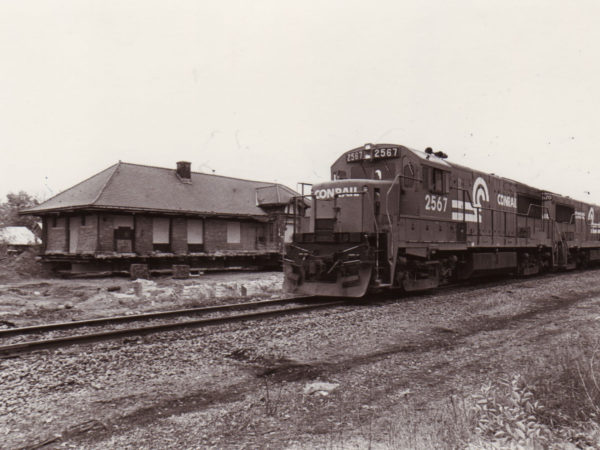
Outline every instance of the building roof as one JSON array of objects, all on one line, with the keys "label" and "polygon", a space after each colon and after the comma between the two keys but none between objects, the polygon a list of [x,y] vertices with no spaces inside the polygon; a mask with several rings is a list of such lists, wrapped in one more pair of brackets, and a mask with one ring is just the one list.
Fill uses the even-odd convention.
[{"label": "building roof", "polygon": [[270,202],[275,197],[262,195],[270,186],[277,193],[277,204],[285,204],[298,193],[282,185],[195,172],[191,172],[191,182],[182,180],[177,174],[175,169],[170,169],[120,162],[112,166],[49,199],[41,204],[21,211],[22,214],[35,214],[82,209],[99,209],[190,214],[217,214],[243,216],[265,216],[265,211],[258,206]]},{"label": "building roof", "polygon": [[27,227],[21,226],[9,226],[0,228],[0,243],[11,245],[22,246],[36,245],[41,243],[40,239],[35,236]]}]

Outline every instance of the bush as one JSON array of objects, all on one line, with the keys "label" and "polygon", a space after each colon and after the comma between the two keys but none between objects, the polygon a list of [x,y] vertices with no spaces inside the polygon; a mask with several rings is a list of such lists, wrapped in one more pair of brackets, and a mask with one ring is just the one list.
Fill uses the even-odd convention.
[{"label": "bush", "polygon": [[37,260],[37,250],[32,249],[26,250],[20,254],[16,255],[8,255],[5,248],[0,248],[0,280],[5,281],[15,281],[20,279],[24,279],[50,276],[49,270],[42,263]]}]

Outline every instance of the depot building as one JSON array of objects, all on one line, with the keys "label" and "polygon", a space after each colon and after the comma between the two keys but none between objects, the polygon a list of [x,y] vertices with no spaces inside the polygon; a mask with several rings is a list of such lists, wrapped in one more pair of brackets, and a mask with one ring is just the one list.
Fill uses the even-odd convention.
[{"label": "depot building", "polygon": [[42,259],[58,270],[75,271],[128,271],[131,263],[146,263],[152,269],[167,269],[174,264],[187,264],[193,267],[222,267],[275,266],[279,264],[284,240],[291,238],[292,224],[292,198],[298,194],[291,189],[280,184],[246,180],[211,174],[192,172],[190,163],[182,161],[173,169],[120,162],[62,192],[39,205],[19,212],[23,214],[39,216],[43,222]]}]

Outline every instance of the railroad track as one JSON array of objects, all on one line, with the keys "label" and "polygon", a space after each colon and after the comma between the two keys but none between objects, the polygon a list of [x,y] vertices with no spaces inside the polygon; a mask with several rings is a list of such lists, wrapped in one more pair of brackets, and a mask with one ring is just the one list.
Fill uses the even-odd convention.
[{"label": "railroad track", "polygon": [[[116,339],[125,337],[140,336],[167,331],[189,328],[197,328],[249,320],[257,320],[269,317],[281,316],[319,309],[350,304],[361,305],[398,299],[398,293],[384,292],[377,295],[372,294],[360,299],[353,299],[351,303],[346,299],[335,299],[331,297],[308,296],[224,305],[131,315],[100,318],[82,321],[65,322],[0,330],[0,341],[8,338],[80,328],[89,328],[135,322],[139,322],[234,311],[239,310],[254,310],[256,311],[240,314],[228,314],[211,318],[164,323],[128,328],[124,328],[85,334],[55,337],[47,339],[26,341],[0,345],[0,358],[10,357],[33,351]],[[519,284],[528,281],[528,279],[516,280],[503,277],[494,277],[490,279],[482,279],[444,286],[434,290],[434,295],[443,295],[449,291],[459,289],[482,289]],[[401,295],[406,299],[418,297],[425,293],[422,292]],[[568,275],[567,272],[557,274],[544,274],[540,277],[552,277]],[[283,308],[283,306],[303,302],[308,304]],[[275,308],[262,311],[255,310],[269,307]]]},{"label": "railroad track", "polygon": [[[38,340],[32,340],[0,345],[0,357],[4,358],[39,350],[118,339],[124,337],[139,336],[168,331],[189,328],[198,328],[250,320],[256,320],[348,304],[346,299],[332,301],[331,298],[309,296],[279,299],[187,309],[122,316],[109,317],[80,321],[57,323],[0,330],[0,339],[81,328],[100,327],[135,322],[140,322],[173,318],[180,318],[193,315],[204,315],[214,313],[233,312],[241,310],[254,310],[250,312],[234,314],[226,314],[214,317],[116,329],[104,331],[55,337]],[[306,303],[301,305],[289,306],[299,303]],[[255,311],[259,309],[266,309],[263,311]]]}]

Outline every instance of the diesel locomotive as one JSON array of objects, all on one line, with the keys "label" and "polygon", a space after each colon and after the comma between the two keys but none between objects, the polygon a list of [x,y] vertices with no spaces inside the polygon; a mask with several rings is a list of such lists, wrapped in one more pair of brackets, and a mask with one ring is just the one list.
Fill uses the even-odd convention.
[{"label": "diesel locomotive", "polygon": [[331,167],[331,181],[312,186],[311,194],[295,199],[294,231],[292,241],[286,245],[284,256],[284,289],[290,293],[351,297],[361,297],[369,290],[400,289],[407,291],[427,290],[455,281],[501,272],[530,275],[549,270],[570,269],[600,260],[600,207],[500,177],[448,162],[445,153],[426,148],[425,152],[394,144],[367,144],[344,153]]}]

